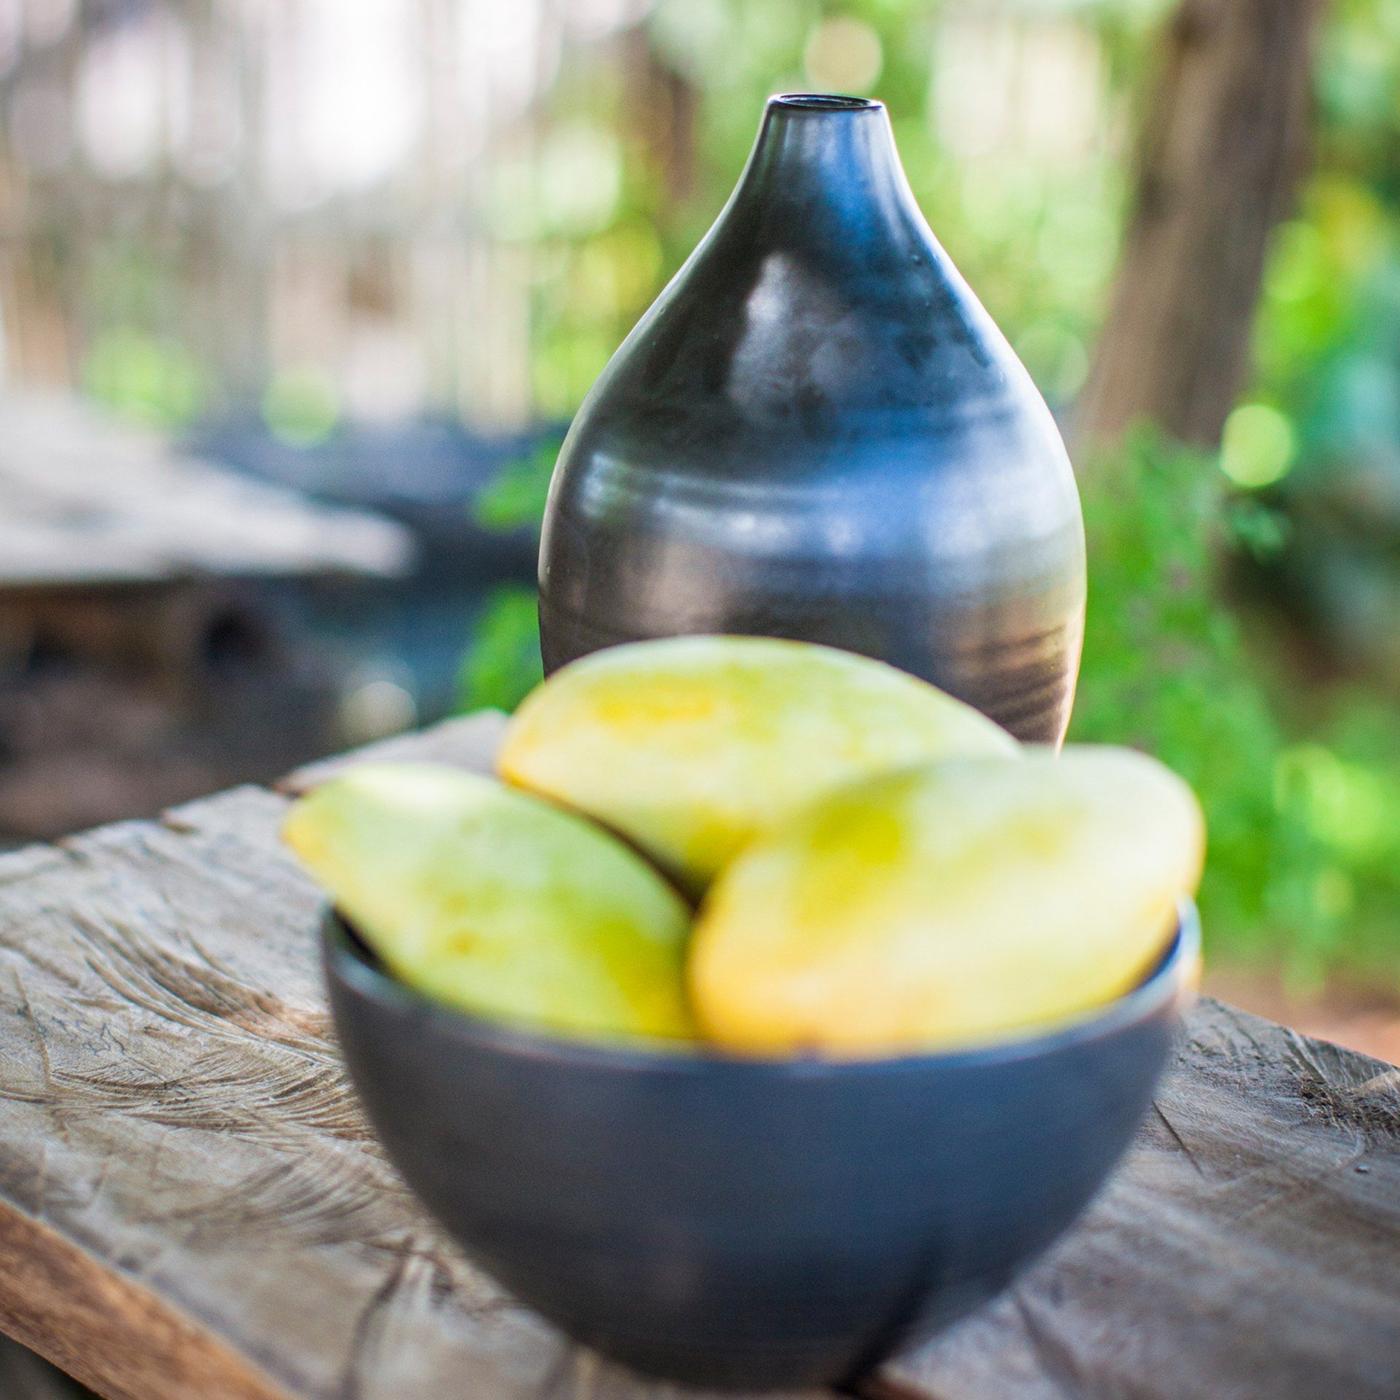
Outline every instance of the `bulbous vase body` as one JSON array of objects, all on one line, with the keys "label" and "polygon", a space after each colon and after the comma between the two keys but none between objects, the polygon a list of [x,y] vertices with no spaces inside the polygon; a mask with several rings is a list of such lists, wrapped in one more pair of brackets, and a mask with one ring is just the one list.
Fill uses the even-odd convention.
[{"label": "bulbous vase body", "polygon": [[904,179],[884,107],[857,99],[802,96],[771,99],[744,175],[716,224],[614,356],[580,410],[559,455],[546,512],[540,562],[542,652],[547,672],[585,653],[620,642],[685,633],[750,633],[820,641],[880,658],[941,685],[1027,740],[1060,742],[1069,718],[1082,638],[1085,580],[1083,531],[1074,477],[1054,421],[1024,368],[933,237]]}]

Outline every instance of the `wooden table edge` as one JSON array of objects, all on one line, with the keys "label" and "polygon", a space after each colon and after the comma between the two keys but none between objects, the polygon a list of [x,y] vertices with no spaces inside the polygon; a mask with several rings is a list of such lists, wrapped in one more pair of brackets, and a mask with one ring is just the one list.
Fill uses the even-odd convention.
[{"label": "wooden table edge", "polygon": [[[0,1294],[0,1329],[83,1384],[114,1400],[291,1400],[293,1396],[239,1351],[217,1340],[212,1330],[111,1265],[98,1260],[68,1236],[0,1201],[0,1272],[8,1282]],[[81,1349],[65,1339],[83,1337]]]}]

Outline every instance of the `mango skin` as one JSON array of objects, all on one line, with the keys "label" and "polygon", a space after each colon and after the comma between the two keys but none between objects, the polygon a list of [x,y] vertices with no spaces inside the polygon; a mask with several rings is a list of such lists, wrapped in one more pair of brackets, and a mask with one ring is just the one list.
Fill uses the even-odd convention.
[{"label": "mango skin", "polygon": [[283,838],[364,940],[402,981],[446,1004],[481,1015],[574,1035],[692,1037],[695,1031],[685,1001],[683,963],[691,917],[683,900],[654,870],[616,838],[574,815],[481,776],[435,765],[383,764],[355,767],[295,803],[284,824]]},{"label": "mango skin", "polygon": [[1020,763],[968,759],[878,776],[828,795],[780,830],[754,843],[714,884],[698,916],[689,965],[692,1004],[704,1033],[732,1051],[766,1056],[806,1052],[845,1058],[920,1053],[1024,1036],[1099,1007],[1134,987],[1159,959],[1174,929],[1177,899],[1197,886],[1203,861],[1204,829],[1199,806],[1187,785],[1155,760],[1123,748],[1028,749]]},{"label": "mango skin", "polygon": [[855,777],[914,762],[958,755],[1016,755],[1020,748],[1009,734],[976,710],[915,677],[869,658],[815,644],[756,637],[692,636],[623,645],[592,654],[559,670],[524,701],[507,729],[497,767],[504,780],[587,813],[623,835],[691,894],[697,894],[754,837],[777,826],[818,793]]}]

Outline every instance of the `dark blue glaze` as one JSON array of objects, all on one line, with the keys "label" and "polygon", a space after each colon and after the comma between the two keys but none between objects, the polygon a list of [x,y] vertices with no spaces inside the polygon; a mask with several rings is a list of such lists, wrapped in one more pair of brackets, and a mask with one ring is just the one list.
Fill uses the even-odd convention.
[{"label": "dark blue glaze", "polygon": [[1092,1018],[1032,1039],[958,1053],[868,1062],[747,1061],[661,1045],[579,1043],[515,1030],[433,1004],[385,975],[333,915],[324,924],[324,953],[335,1023],[351,1077],[393,1162],[447,1231],[505,1286],[575,1338],[644,1371],[709,1386],[790,1387],[846,1380],[910,1338],[946,1325],[991,1296],[1070,1224],[1110,1171],[1146,1110],[1198,963],[1199,935],[1193,908],[1183,906],[1181,928],[1162,964],[1141,987]]},{"label": "dark blue glaze", "polygon": [[1069,718],[1082,638],[1085,574],[1082,525],[1075,482],[1055,424],[1022,365],[935,240],[910,193],[881,103],[810,95],[773,98],[739,185],[710,232],[612,359],[582,407],[561,450],[545,518],[540,560],[542,646],[546,670],[612,643],[682,633],[756,633],[819,641],[888,660],[975,704],[1024,739],[1059,742]]}]

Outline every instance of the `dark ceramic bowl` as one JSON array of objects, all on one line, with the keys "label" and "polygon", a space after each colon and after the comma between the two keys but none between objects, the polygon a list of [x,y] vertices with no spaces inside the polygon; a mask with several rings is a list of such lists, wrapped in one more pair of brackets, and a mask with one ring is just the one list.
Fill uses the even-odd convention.
[{"label": "dark ceramic bowl", "polygon": [[335,1022],[351,1077],[392,1160],[429,1209],[482,1267],[571,1336],[643,1371],[708,1386],[791,1387],[846,1380],[912,1338],[943,1327],[996,1293],[1075,1219],[1121,1155],[1146,1109],[1199,961],[1196,911],[1186,904],[1172,945],[1149,979],[1099,1014],[1033,1038],[963,1052],[862,1062],[744,1061],[698,1051],[578,1042],[514,1030],[433,1004],[387,975],[333,913],[324,922],[324,952]]}]

